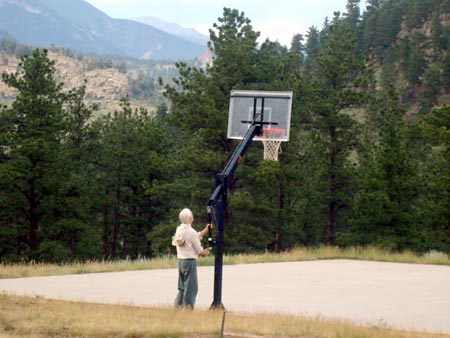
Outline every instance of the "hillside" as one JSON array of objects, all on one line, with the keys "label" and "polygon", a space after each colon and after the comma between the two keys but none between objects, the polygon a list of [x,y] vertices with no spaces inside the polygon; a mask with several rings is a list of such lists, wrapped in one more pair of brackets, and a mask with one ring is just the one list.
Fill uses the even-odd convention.
[{"label": "hillside", "polygon": [[[85,78],[87,82],[86,104],[100,103],[102,107],[110,107],[116,105],[120,98],[125,95],[129,94],[129,88],[127,75],[114,68],[86,70],[86,62],[72,58],[57,52],[49,52],[49,57],[56,62],[56,67],[59,81],[63,82],[66,89],[77,87],[83,84]],[[0,51],[0,60],[4,60],[0,64],[0,73],[13,73],[18,70],[20,60],[16,57],[11,55],[7,55],[4,51]],[[16,94],[15,90],[8,87],[2,81],[0,84],[0,99],[7,101],[12,100]]]},{"label": "hillside", "polygon": [[10,37],[23,44],[46,48],[52,44],[58,47],[62,47],[85,52],[106,55],[119,55],[140,58],[162,60],[160,59],[180,60],[197,58],[207,45],[186,40],[148,25],[129,20],[114,19],[82,0],[63,1],[51,0],[0,0],[0,29],[9,34]]},{"label": "hillside", "polygon": [[358,31],[362,53],[367,56],[377,76],[377,81],[379,88],[395,87],[401,96],[402,102],[408,108],[410,117],[416,119],[418,115],[426,113],[434,106],[441,106],[450,102],[450,1],[419,1],[397,0],[366,7]]},{"label": "hillside", "polygon": [[[56,62],[57,80],[63,82],[65,90],[81,86],[86,79],[87,88],[85,100],[87,104],[100,104],[100,113],[113,111],[118,108],[120,99],[129,95],[132,106],[137,107],[144,107],[152,111],[163,99],[160,91],[156,86],[158,76],[169,77],[176,72],[174,64],[159,64],[149,65],[135,60],[135,64],[126,65],[126,62],[131,63],[133,59],[123,59],[120,64],[110,59],[104,59],[72,56],[67,50],[49,49],[49,57]],[[5,51],[5,41],[2,49],[0,49],[0,73],[15,73],[19,68],[20,57]],[[0,80],[0,104],[10,103],[15,97],[16,91],[6,86],[4,82]],[[16,50],[31,50],[31,48],[19,45]],[[144,77],[147,87],[135,82],[143,81]],[[141,92],[134,87],[140,86]],[[142,95],[141,91],[145,91],[145,95]]]}]

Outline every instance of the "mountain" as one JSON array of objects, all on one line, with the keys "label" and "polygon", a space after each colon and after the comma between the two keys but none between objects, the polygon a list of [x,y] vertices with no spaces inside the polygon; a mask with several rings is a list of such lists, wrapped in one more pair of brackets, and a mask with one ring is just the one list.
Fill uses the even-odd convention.
[{"label": "mountain", "polygon": [[194,29],[190,28],[185,28],[180,25],[176,23],[170,23],[151,16],[142,17],[136,18],[133,20],[135,21],[146,24],[166,32],[190,41],[204,45],[209,41],[209,37],[198,32]]},{"label": "mountain", "polygon": [[0,29],[0,40],[7,39],[11,39],[10,35],[6,32]]},{"label": "mountain", "polygon": [[0,0],[0,29],[20,43],[42,47],[47,47],[52,44],[59,47],[63,47],[90,53],[128,56],[138,58],[179,60],[196,58],[205,50],[206,44],[194,43],[145,24],[130,20],[114,19],[82,0],[71,0],[67,1],[55,0]]}]

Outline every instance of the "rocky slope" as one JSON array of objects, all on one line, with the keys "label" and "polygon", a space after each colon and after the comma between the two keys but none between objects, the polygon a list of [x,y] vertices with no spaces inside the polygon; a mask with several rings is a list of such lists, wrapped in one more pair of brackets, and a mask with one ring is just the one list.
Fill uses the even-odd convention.
[{"label": "rocky slope", "polygon": [[[64,88],[69,89],[79,87],[83,85],[85,80],[87,80],[86,103],[91,104],[95,103],[100,104],[100,111],[105,112],[117,109],[121,98],[130,94],[130,90],[128,74],[120,71],[114,67],[103,69],[90,69],[87,59],[79,59],[67,56],[60,52],[49,51],[49,58],[56,61],[55,66],[57,71],[56,76],[57,80],[64,83]],[[0,73],[14,73],[20,70],[19,64],[21,60],[0,50]],[[0,104],[6,104],[12,101],[17,93],[14,89],[9,88],[3,81],[0,81]],[[131,100],[134,106],[143,106],[151,110],[155,108],[151,102],[140,102]]]}]

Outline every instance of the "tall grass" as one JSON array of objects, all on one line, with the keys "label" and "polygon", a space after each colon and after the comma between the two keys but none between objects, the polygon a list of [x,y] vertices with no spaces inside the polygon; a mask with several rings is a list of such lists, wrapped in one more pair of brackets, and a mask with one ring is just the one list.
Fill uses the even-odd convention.
[{"label": "tall grass", "polygon": [[58,275],[91,273],[112,272],[137,270],[158,269],[162,269],[173,268],[177,266],[177,262],[175,256],[169,256],[152,259],[142,258],[134,260],[96,261],[77,262],[64,264],[36,263],[36,262],[16,264],[0,264],[0,278],[13,278]]},{"label": "tall grass", "polygon": [[[399,253],[386,251],[373,247],[355,247],[343,249],[337,247],[324,246],[315,248],[297,248],[289,251],[278,253],[269,253],[229,255],[224,256],[224,264],[243,264],[298,261],[329,259],[352,259],[389,262],[424,264],[450,265],[450,259],[448,254],[434,251],[422,255],[409,251]],[[122,271],[156,269],[176,268],[177,264],[176,257],[171,254],[160,258],[148,259],[143,258],[135,260],[101,261],[96,261],[61,264],[32,263],[24,264],[0,264],[0,278],[11,278],[56,275]],[[214,256],[199,258],[199,265],[214,265]]]},{"label": "tall grass", "polygon": [[314,248],[297,248],[293,250],[280,253],[272,253],[256,254],[238,255],[224,256],[224,264],[242,264],[251,263],[274,262],[303,261],[310,260],[333,259],[350,259],[387,262],[423,264],[446,265],[450,265],[450,259],[449,254],[437,252],[432,252],[422,255],[416,253],[411,251],[397,252],[391,252],[374,247],[357,247],[343,248],[328,246],[322,246]]},{"label": "tall grass", "polygon": [[[127,337],[141,338],[148,337],[220,337],[223,315],[222,311],[188,310],[176,310],[169,308],[150,308],[121,305],[109,305],[50,300],[39,298],[12,296],[0,293],[0,337],[22,337],[33,338],[56,337],[90,337],[94,338]],[[332,338],[338,337],[353,338],[361,337],[372,338],[442,338],[450,336],[442,334],[396,330],[385,326],[372,326],[356,325],[346,321],[329,320],[319,317],[292,316],[266,313],[256,314],[241,314],[225,313],[224,337],[254,337],[254,335],[275,337]]]}]

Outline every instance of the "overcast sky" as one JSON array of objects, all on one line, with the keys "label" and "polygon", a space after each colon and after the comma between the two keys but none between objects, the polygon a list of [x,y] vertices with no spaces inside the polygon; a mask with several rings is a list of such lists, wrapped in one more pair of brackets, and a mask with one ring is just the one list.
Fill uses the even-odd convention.
[{"label": "overcast sky", "polygon": [[[254,30],[260,31],[262,40],[268,38],[273,41],[277,40],[284,45],[289,45],[294,34],[298,33],[305,34],[309,27],[314,26],[321,28],[326,16],[332,17],[334,11],[344,12],[347,0],[273,0],[269,1],[257,0],[85,0],[113,18],[125,18],[130,19],[145,16],[152,16],[165,21],[178,23],[184,27],[190,27],[208,36],[208,29],[212,27],[213,23],[218,23],[217,18],[222,17],[224,7],[233,8],[244,12],[246,17],[250,19]],[[361,0],[361,10],[365,9],[365,1]]]}]

